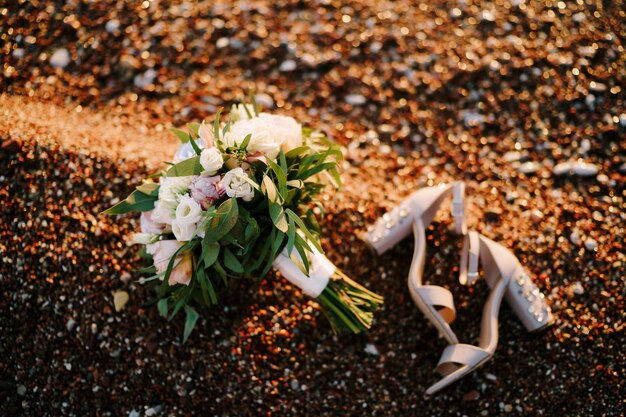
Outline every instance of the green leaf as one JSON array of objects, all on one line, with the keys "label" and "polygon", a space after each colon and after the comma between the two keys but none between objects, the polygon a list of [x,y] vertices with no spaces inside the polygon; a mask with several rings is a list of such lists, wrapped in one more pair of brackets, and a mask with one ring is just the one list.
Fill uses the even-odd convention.
[{"label": "green leaf", "polygon": [[221,106],[217,111],[214,122],[214,137],[217,141],[221,143],[220,136],[220,131],[219,127],[220,123],[220,117],[222,110]]},{"label": "green leaf", "polygon": [[317,165],[303,172],[298,173],[297,178],[298,179],[305,180],[314,175],[322,171],[329,170],[335,167],[336,167],[336,163],[332,162],[326,162]]},{"label": "green leaf", "polygon": [[158,301],[157,306],[159,313],[162,317],[167,317],[168,313],[168,300],[167,298],[163,298]]},{"label": "green leaf", "polygon": [[195,140],[194,140],[190,137],[189,143],[190,143],[193,149],[196,153],[199,157],[202,151],[197,144]]},{"label": "green leaf", "polygon": [[202,254],[202,259],[205,268],[211,267],[217,259],[219,254],[220,248],[220,244],[216,242],[206,243],[203,240],[202,247],[203,247]]},{"label": "green leaf", "polygon": [[169,128],[170,132],[174,134],[183,144],[188,142],[190,138],[189,134],[186,132],[182,130],[175,128]]},{"label": "green leaf", "polygon": [[274,173],[278,182],[278,188],[281,196],[285,196],[287,192],[287,181],[286,176],[281,167],[274,162],[268,159],[267,161],[271,169]]},{"label": "green leaf", "polygon": [[270,217],[273,223],[277,229],[284,233],[286,233],[288,229],[288,224],[283,207],[279,204],[275,202],[269,202],[269,209]]},{"label": "green leaf", "polygon": [[312,149],[308,146],[302,146],[289,150],[285,155],[286,158],[291,159],[295,158],[311,150]]},{"label": "green leaf", "polygon": [[289,218],[288,221],[288,233],[287,231],[288,239],[287,245],[288,251],[290,255],[293,249],[295,240],[296,232],[295,224],[291,218]]},{"label": "green leaf", "polygon": [[158,196],[159,184],[152,181],[148,181],[144,180],[143,184],[135,188],[139,191],[147,195],[154,196]]},{"label": "green leaf", "polygon": [[254,93],[251,90],[249,93],[249,98],[253,107],[254,113],[255,111],[255,116],[258,117],[260,113],[260,108],[256,100]]},{"label": "green leaf", "polygon": [[198,264],[200,265],[197,271],[198,283],[199,281],[202,291],[202,295],[206,305],[208,306],[217,304],[217,297],[212,283],[205,270],[205,266]]},{"label": "green leaf", "polygon": [[247,134],[241,144],[240,144],[237,146],[241,149],[246,149],[250,142],[252,134]]},{"label": "green leaf", "polygon": [[200,123],[192,122],[187,125],[188,127],[197,138],[199,135],[199,129],[201,125]]},{"label": "green leaf", "polygon": [[269,256],[268,256],[266,265],[261,274],[263,276],[268,272],[271,267],[273,262],[278,254],[284,240],[285,234],[277,231],[276,230],[275,237],[271,243],[271,248]]},{"label": "green leaf", "polygon": [[267,195],[269,202],[278,202],[282,200],[280,195],[277,190],[275,185],[269,176],[265,175],[262,181],[262,191]]},{"label": "green leaf", "polygon": [[228,248],[224,248],[224,264],[227,268],[236,273],[241,273],[244,271],[242,266],[241,264],[235,255]]},{"label": "green leaf", "polygon": [[200,157],[196,156],[185,160],[176,164],[169,168],[165,175],[167,177],[180,177],[185,176],[200,175],[204,169],[200,163]]},{"label": "green leaf", "polygon": [[104,214],[113,215],[122,214],[134,211],[138,211],[142,212],[154,209],[154,204],[158,198],[152,195],[148,195],[137,190],[136,190],[124,200],[103,212]]},{"label": "green leaf", "polygon": [[184,331],[183,343],[186,343],[189,337],[197,322],[199,315],[193,307],[187,305],[186,304],[184,308],[186,313],[186,317]]},{"label": "green leaf", "polygon": [[238,215],[238,208],[236,198],[233,197],[225,201],[219,206],[210,222],[209,228],[206,232],[204,240],[208,243],[216,242],[223,238],[233,228],[237,221]]},{"label": "green leaf", "polygon": [[290,209],[285,210],[286,215],[290,217],[296,224],[299,228],[305,235],[308,241],[312,244],[322,253],[324,252],[316,237],[311,233],[303,222],[296,213],[295,213]]}]

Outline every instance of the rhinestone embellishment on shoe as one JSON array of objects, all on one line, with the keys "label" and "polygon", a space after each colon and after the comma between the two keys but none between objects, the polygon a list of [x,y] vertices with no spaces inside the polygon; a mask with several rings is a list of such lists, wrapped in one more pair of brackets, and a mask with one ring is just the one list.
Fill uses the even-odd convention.
[{"label": "rhinestone embellishment on shoe", "polygon": [[521,274],[515,278],[516,284],[520,287],[519,292],[529,304],[527,311],[532,314],[536,321],[540,323],[544,322],[549,315],[550,309],[545,302],[545,296],[527,274]]},{"label": "rhinestone embellishment on shoe", "polygon": [[375,244],[385,237],[389,236],[393,230],[399,226],[404,224],[408,219],[410,212],[408,208],[408,203],[402,203],[401,205],[386,213],[377,221],[375,225],[368,228],[367,240]]}]

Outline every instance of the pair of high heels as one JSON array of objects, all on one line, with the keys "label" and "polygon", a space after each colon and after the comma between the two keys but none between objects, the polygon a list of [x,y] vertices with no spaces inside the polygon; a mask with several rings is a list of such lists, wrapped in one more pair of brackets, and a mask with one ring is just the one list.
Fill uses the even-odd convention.
[{"label": "pair of high heels", "polygon": [[[527,330],[533,332],[545,329],[552,323],[553,317],[544,297],[516,256],[503,246],[476,232],[467,230],[465,215],[465,184],[460,182],[421,189],[412,194],[369,229],[365,239],[375,252],[381,255],[413,232],[415,247],[408,278],[408,287],[413,300],[418,307],[433,324],[449,344],[444,350],[436,369],[444,377],[425,391],[427,395],[432,395],[480,367],[492,357],[498,344],[498,314],[502,299],[506,299]],[[440,286],[422,285],[426,251],[426,230],[444,200],[451,194],[453,198],[451,211],[457,233],[464,235],[464,240],[459,271],[459,281],[465,285],[471,285],[479,278],[478,267],[480,262],[484,270],[484,276],[491,290],[483,309],[480,338],[477,346],[461,343],[450,326],[456,316],[452,292]]]}]

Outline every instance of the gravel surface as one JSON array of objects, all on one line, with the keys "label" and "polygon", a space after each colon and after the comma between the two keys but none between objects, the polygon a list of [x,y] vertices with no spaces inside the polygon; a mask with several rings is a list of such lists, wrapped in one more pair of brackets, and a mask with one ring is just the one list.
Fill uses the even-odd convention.
[{"label": "gravel surface", "polygon": [[[262,2],[24,2],[0,6],[2,76],[0,82],[0,242],[0,416],[345,415],[623,415],[626,372],[624,344],[626,127],[625,12],[624,2],[448,1],[340,2],[328,0],[309,3],[296,1]],[[264,106],[322,128],[345,147],[344,188],[325,195],[324,248],[333,262],[387,299],[370,333],[338,339],[331,331],[317,305],[271,274],[258,288],[242,281],[225,296],[224,305],[205,315],[187,344],[181,344],[182,320],[168,322],[158,316],[152,293],[137,282],[143,262],[127,241],[138,222],[132,217],[109,218],[98,214],[169,157],[177,145],[166,131],[170,126],[208,117],[220,106],[228,106],[253,87]],[[373,256],[360,238],[368,225],[417,187],[460,179],[468,183],[470,226],[510,247],[526,266],[552,306],[558,322],[546,333],[527,334],[507,305],[501,310],[499,346],[492,361],[430,400],[422,394],[438,378],[433,371],[445,344],[412,303],[405,284],[414,245],[409,239],[382,256]],[[450,232],[451,219],[443,210],[428,231],[427,280],[451,288],[459,314],[453,328],[464,342],[476,343],[486,284],[465,288],[456,281],[461,239]],[[125,291],[129,302],[116,312],[113,295]]]}]

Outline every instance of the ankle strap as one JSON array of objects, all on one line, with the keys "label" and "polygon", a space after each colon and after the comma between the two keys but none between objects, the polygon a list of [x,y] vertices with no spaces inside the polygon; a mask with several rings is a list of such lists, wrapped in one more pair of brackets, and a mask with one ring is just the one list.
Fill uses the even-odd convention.
[{"label": "ankle strap", "polygon": [[453,185],[453,197],[451,210],[451,214],[454,218],[455,228],[456,233],[464,235],[467,233],[467,229],[465,213],[465,182],[455,182]]},{"label": "ankle strap", "polygon": [[461,261],[459,273],[459,280],[462,285],[472,285],[478,277],[478,269],[480,250],[480,241],[479,234],[475,231],[471,231],[465,235],[461,256]]}]

